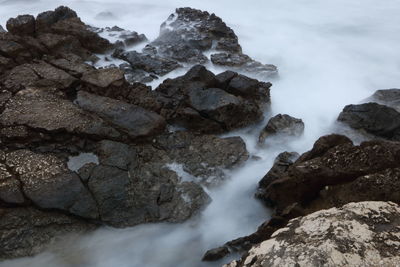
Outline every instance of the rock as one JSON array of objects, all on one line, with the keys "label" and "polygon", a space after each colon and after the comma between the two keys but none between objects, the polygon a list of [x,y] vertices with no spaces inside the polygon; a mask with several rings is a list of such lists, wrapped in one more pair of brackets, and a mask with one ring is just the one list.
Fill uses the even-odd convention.
[{"label": "rock", "polygon": [[263,64],[250,58],[249,56],[241,53],[217,53],[211,55],[211,62],[216,65],[229,67],[237,71],[242,71],[255,74],[258,76],[265,78],[269,78],[277,75],[278,71],[277,66],[270,64]]},{"label": "rock", "polygon": [[164,118],[154,112],[142,108],[138,106],[126,103],[122,101],[116,100],[110,98],[99,96],[82,91],[79,91],[77,96],[76,103],[84,110],[94,113],[115,125],[117,127],[124,131],[132,138],[147,137],[159,134],[163,131],[166,125]]},{"label": "rock", "polygon": [[48,33],[40,33],[37,37],[40,43],[44,45],[50,52],[50,53],[58,56],[62,56],[66,54],[68,55],[64,57],[69,60],[71,59],[71,55],[77,57],[75,56],[79,56],[81,60],[84,59],[89,59],[91,55],[91,52],[83,47],[77,38],[71,35],[60,34]]},{"label": "rock", "polygon": [[222,258],[228,254],[229,254],[229,249],[226,247],[222,246],[222,247],[217,248],[207,251],[205,255],[203,256],[202,261],[214,261]]},{"label": "rock", "polygon": [[69,133],[75,135],[89,135],[87,136],[115,139],[121,138],[121,134],[102,119],[95,115],[87,113],[76,106],[70,101],[65,99],[56,91],[41,89],[31,89],[22,91],[9,100],[5,107],[4,111],[0,116],[0,122],[2,126],[28,126],[32,131],[36,129],[41,132],[45,131],[50,134],[49,138],[56,138],[56,135]]},{"label": "rock", "polygon": [[[96,166],[91,173],[88,184],[99,206],[99,210],[103,221],[115,227],[131,226],[142,223],[163,221],[176,222],[182,222],[195,213],[209,201],[209,197],[200,186],[192,182],[180,182],[175,172],[168,169],[165,165],[169,160],[167,155],[161,150],[156,150],[147,144],[143,147],[130,148],[126,145],[108,142],[101,144],[102,153],[100,157],[100,162],[129,168],[127,171],[116,167],[103,165]],[[117,155],[112,153],[121,148]]]},{"label": "rock", "polygon": [[72,214],[87,218],[98,218],[98,213],[96,204],[88,190],[86,189],[77,175],[67,170],[66,164],[55,156],[49,155],[45,155],[34,153],[28,150],[17,150],[6,155],[6,165],[11,168],[21,182],[24,195],[32,201],[39,207],[45,209],[57,209],[66,211]]},{"label": "rock", "polygon": [[241,51],[241,47],[238,43],[238,39],[233,30],[226,25],[220,18],[213,14],[199,10],[188,8],[178,8],[175,13],[170,15],[168,19],[161,26],[159,37],[149,44],[156,47],[162,57],[163,56],[184,62],[199,63],[204,63],[207,59],[202,52],[211,48],[213,41],[217,43],[217,48],[225,50]]},{"label": "rock", "polygon": [[396,218],[400,215],[400,206],[390,202],[369,202],[350,203],[340,208],[334,208],[317,212],[304,217],[291,220],[286,227],[275,232],[271,238],[252,248],[239,262],[235,261],[224,266],[322,266],[394,266],[400,261],[398,252],[400,248],[398,238],[400,232],[399,222]]},{"label": "rock", "polygon": [[37,31],[48,31],[51,26],[60,21],[78,17],[75,11],[74,11],[69,8],[64,6],[60,6],[53,11],[49,11],[43,12],[38,15],[36,19],[36,27]]},{"label": "rock", "polygon": [[67,90],[78,81],[73,77],[64,71],[60,69],[56,68],[49,64],[43,61],[39,61],[32,64],[26,64],[20,65],[11,70],[10,72],[6,77],[4,83],[6,89],[12,92],[16,92],[29,87],[40,86],[57,88],[63,90]]},{"label": "rock", "polygon": [[83,73],[81,80],[84,83],[89,87],[93,87],[95,88],[99,87],[104,90],[105,89],[111,86],[116,87],[122,86],[125,81],[123,72],[117,68],[107,68],[105,69],[98,69]]},{"label": "rock", "polygon": [[165,151],[173,163],[182,164],[182,170],[197,178],[199,182],[205,183],[206,185],[217,184],[226,177],[223,170],[237,168],[247,160],[249,156],[244,141],[239,137],[219,138],[212,135],[196,135],[186,132],[177,132],[169,134],[161,135],[154,140],[154,145]]},{"label": "rock", "polygon": [[298,153],[294,152],[285,152],[281,153],[275,158],[274,163],[272,167],[264,177],[260,180],[259,185],[261,188],[267,186],[284,175],[288,169],[295,161],[300,155]]},{"label": "rock", "polygon": [[96,33],[90,30],[90,28],[81,21],[78,17],[75,11],[72,10],[67,7],[62,6],[57,8],[53,11],[49,11],[41,13],[37,16],[36,21],[36,30],[39,34],[46,33],[50,33],[65,36],[72,36],[78,39],[82,47],[83,47],[94,53],[103,53],[113,48],[113,45],[107,40],[101,37]]},{"label": "rock", "polygon": [[284,176],[268,185],[265,189],[266,193],[263,198],[268,203],[273,203],[277,208],[278,212],[283,210],[287,206],[296,202],[305,206],[311,201],[317,199],[320,191],[327,186],[331,186],[351,182],[362,176],[382,171],[388,168],[398,167],[400,154],[400,143],[384,141],[370,141],[364,142],[357,146],[347,143],[331,148],[321,155],[312,159],[301,161],[302,157],[289,167]]},{"label": "rock", "polygon": [[141,53],[134,51],[127,52],[116,50],[113,55],[114,57],[122,59],[126,61],[131,65],[133,69],[139,69],[151,74],[162,76],[176,69],[181,67],[181,65],[175,61],[167,58],[161,57],[157,55],[153,55],[149,54]]},{"label": "rock", "polygon": [[13,68],[15,64],[11,59],[4,57],[0,55],[0,73],[4,73],[9,69]]},{"label": "rock", "polygon": [[84,73],[87,73],[95,69],[91,66],[83,62],[78,59],[74,59],[71,55],[68,55],[68,59],[64,58],[52,59],[48,61],[49,63],[59,69],[61,69],[65,71],[71,75],[77,78],[81,78]]},{"label": "rock", "polygon": [[19,42],[18,38],[6,32],[7,33],[0,33],[0,54],[4,57],[6,57],[12,59],[17,63],[20,64],[30,61],[32,59],[32,55],[30,51],[23,45]]},{"label": "rock", "polygon": [[6,31],[0,24],[0,33],[5,33]]},{"label": "rock", "polygon": [[34,35],[35,33],[35,18],[31,15],[21,15],[14,18],[10,18],[7,22],[6,26],[8,31],[13,34],[18,35]]},{"label": "rock", "polygon": [[136,161],[137,156],[135,150],[131,147],[125,144],[113,141],[107,140],[103,140],[98,143],[97,154],[100,160],[100,164],[108,166],[113,166],[123,170],[128,170],[131,163]]},{"label": "rock", "polygon": [[375,103],[364,103],[366,104],[354,105],[349,105],[345,107],[338,117],[338,121],[342,122],[357,130],[364,131],[375,136],[391,140],[400,140],[400,113],[393,108],[382,105]]},{"label": "rock", "polygon": [[303,134],[304,130],[304,124],[302,120],[290,116],[285,114],[278,114],[270,119],[265,127],[260,134],[259,139],[259,143],[264,143],[266,139],[271,136],[277,135],[290,136],[299,136]]},{"label": "rock", "polygon": [[383,90],[377,90],[372,96],[367,99],[368,102],[375,102],[379,104],[394,108],[396,111],[400,112],[400,89],[385,89]]},{"label": "rock", "polygon": [[65,215],[61,213],[52,211],[41,211],[31,207],[18,207],[8,208],[0,207],[0,259],[4,259],[20,257],[31,256],[43,251],[47,247],[49,243],[57,237],[73,233],[81,234],[95,228],[95,225],[71,216]]},{"label": "rock", "polygon": [[[269,101],[269,88],[271,85],[236,74],[228,75],[222,74],[218,77],[201,65],[196,65],[189,70],[186,74],[177,78],[165,80],[155,91],[159,94],[158,98],[162,106],[161,114],[166,117],[169,123],[191,130],[207,133],[218,133],[247,126],[262,119],[262,114]],[[240,82],[232,81],[236,76]]]}]

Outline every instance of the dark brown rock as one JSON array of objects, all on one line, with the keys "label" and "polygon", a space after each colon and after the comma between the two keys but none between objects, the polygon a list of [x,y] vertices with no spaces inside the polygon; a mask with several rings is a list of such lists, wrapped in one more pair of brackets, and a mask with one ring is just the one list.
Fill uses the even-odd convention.
[{"label": "dark brown rock", "polygon": [[21,15],[14,18],[10,18],[7,22],[6,26],[8,31],[13,34],[18,35],[34,35],[35,33],[35,18],[31,15]]}]

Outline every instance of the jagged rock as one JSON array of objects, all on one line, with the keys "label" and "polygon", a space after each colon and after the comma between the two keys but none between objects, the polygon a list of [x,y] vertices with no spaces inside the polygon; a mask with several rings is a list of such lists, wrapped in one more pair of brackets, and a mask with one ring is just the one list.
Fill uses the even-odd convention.
[{"label": "jagged rock", "polygon": [[5,33],[6,32],[4,28],[0,25],[0,33]]},{"label": "jagged rock", "polygon": [[361,176],[382,171],[388,168],[393,168],[399,166],[400,148],[400,143],[384,141],[371,141],[362,143],[358,146],[353,146],[350,142],[332,147],[317,157],[311,159],[305,160],[301,157],[289,168],[284,176],[268,185],[265,189],[265,194],[263,198],[268,203],[272,203],[277,206],[278,211],[282,211],[286,207],[296,202],[305,205],[311,201],[318,198],[319,192],[326,186],[336,185],[351,182]]},{"label": "jagged rock", "polygon": [[151,74],[162,76],[182,66],[175,61],[167,58],[149,54],[141,53],[134,51],[125,52],[117,49],[113,54],[114,57],[122,59],[126,61],[131,65],[133,69],[139,69]]},{"label": "jagged rock", "polygon": [[227,247],[223,246],[221,247],[217,247],[219,248],[212,249],[206,252],[202,259],[202,261],[214,261],[222,258],[228,254],[229,254],[229,250]]},{"label": "jagged rock", "polygon": [[398,252],[400,248],[399,242],[400,226],[398,218],[400,214],[400,206],[390,202],[369,202],[350,203],[340,208],[334,208],[317,212],[304,217],[291,220],[286,227],[274,233],[271,238],[252,248],[241,260],[225,265],[227,267],[252,266],[396,266],[400,260]]},{"label": "jagged rock", "polygon": [[285,114],[278,114],[270,119],[265,127],[260,134],[259,138],[259,142],[262,143],[270,136],[276,135],[291,136],[300,136],[304,131],[304,124],[302,120],[290,116]]},{"label": "jagged rock", "polygon": [[276,66],[271,64],[263,64],[250,58],[249,56],[241,53],[217,53],[211,55],[211,62],[216,65],[220,66],[224,66],[232,68],[238,71],[243,71],[256,74],[261,77],[269,78],[277,74],[278,71]]},{"label": "jagged rock", "polygon": [[265,187],[274,181],[278,179],[283,176],[289,167],[294,163],[297,158],[299,158],[299,154],[295,152],[282,152],[275,158],[274,163],[272,167],[264,177],[259,181],[259,185],[261,188]]},{"label": "jagged rock", "polygon": [[219,138],[212,135],[196,135],[186,132],[174,132],[176,133],[158,136],[154,141],[154,145],[165,151],[173,163],[182,164],[182,170],[199,179],[199,182],[207,184],[215,184],[222,180],[225,176],[223,170],[236,168],[248,159],[249,156],[244,141],[239,137]]},{"label": "jagged rock", "polygon": [[39,77],[28,64],[24,64],[16,67],[11,70],[5,78],[4,81],[4,85],[5,89],[14,93],[15,93],[32,85],[40,79]]},{"label": "jagged rock", "polygon": [[28,256],[32,256],[44,250],[54,238],[68,234],[75,233],[82,233],[94,229],[95,225],[82,220],[53,211],[49,212],[45,211],[40,211],[31,207],[20,207],[6,208],[0,207],[0,259],[4,259]]},{"label": "jagged rock", "polygon": [[67,169],[65,162],[52,155],[46,155],[34,153],[28,150],[17,150],[6,155],[5,164],[10,168],[12,168],[19,181],[21,181],[24,194],[39,207],[45,209],[59,209],[86,218],[98,218],[98,213],[96,205],[90,193],[81,182],[78,176]]},{"label": "jagged rock", "polygon": [[349,105],[345,107],[338,117],[338,121],[342,122],[357,130],[364,131],[375,136],[391,140],[400,140],[400,113],[393,108],[375,103],[364,103],[366,104],[354,105]]},{"label": "jagged rock", "polygon": [[397,110],[396,111],[400,112],[400,89],[385,89],[383,90],[377,90],[372,96],[367,99],[368,102],[375,102],[379,104],[388,106],[393,108]]},{"label": "jagged rock", "polygon": [[82,91],[79,91],[77,96],[76,103],[83,109],[96,114],[120,128],[128,134],[131,138],[148,137],[161,133],[164,129],[166,125],[164,118],[154,112],[147,110],[135,105],[130,104],[117,100],[106,97],[99,96]]},{"label": "jagged rock", "polygon": [[90,30],[88,26],[83,23],[77,16],[76,12],[72,10],[67,7],[61,6],[53,11],[49,11],[41,13],[37,16],[36,21],[36,31],[40,34],[45,33],[49,33],[56,34],[64,36],[72,36],[78,39],[81,45],[85,48],[94,53],[102,53],[113,48],[113,45],[107,40],[101,37],[96,33]]},{"label": "jagged rock", "polygon": [[8,31],[13,34],[20,35],[34,35],[35,33],[35,18],[31,15],[21,15],[14,18],[10,18],[7,22],[6,26]]},{"label": "jagged rock", "polygon": [[61,55],[68,54],[67,59],[70,59],[72,55],[78,56],[83,59],[89,59],[91,56],[91,52],[82,46],[78,39],[71,35],[60,34],[48,33],[40,33],[37,37],[38,41],[42,44],[49,50],[51,54],[57,55]]},{"label": "jagged rock", "polygon": [[[216,133],[247,126],[262,119],[262,113],[269,101],[269,87],[272,85],[264,83],[237,74],[221,76],[217,77],[203,66],[197,65],[189,70],[186,74],[178,78],[165,80],[156,90],[159,95],[159,100],[162,105],[161,113],[172,124],[189,129],[205,133]],[[233,81],[236,77],[237,81]]]},{"label": "jagged rock", "polygon": [[65,99],[56,91],[48,89],[28,89],[20,92],[10,99],[6,105],[4,111],[0,116],[0,123],[3,127],[20,126],[26,126],[33,130],[45,131],[49,133],[67,133],[79,135],[88,135],[94,137],[99,137],[113,139],[121,138],[121,134],[99,117],[88,113],[80,109],[67,99]]},{"label": "jagged rock", "polygon": [[21,64],[31,60],[32,59],[32,55],[30,51],[24,46],[20,43],[17,37],[13,36],[7,32],[3,32],[5,33],[0,33],[0,54],[3,56],[11,59],[17,63]]}]

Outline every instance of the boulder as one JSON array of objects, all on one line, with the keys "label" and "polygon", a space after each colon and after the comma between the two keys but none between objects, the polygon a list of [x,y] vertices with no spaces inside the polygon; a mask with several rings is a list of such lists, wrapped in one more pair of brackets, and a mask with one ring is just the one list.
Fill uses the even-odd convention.
[{"label": "boulder", "polygon": [[13,34],[18,35],[34,35],[35,33],[35,18],[31,15],[20,15],[15,18],[10,18],[7,22],[6,26],[8,31]]},{"label": "boulder", "polygon": [[400,140],[400,113],[393,108],[375,103],[368,103],[357,105],[349,105],[345,107],[338,117],[338,121],[348,125],[352,128],[361,131],[383,138],[391,140]]},{"label": "boulder", "polygon": [[288,136],[299,136],[303,134],[304,130],[304,124],[302,120],[290,116],[285,114],[278,114],[270,119],[260,134],[259,139],[259,143],[264,143],[267,138],[271,136],[277,135]]},{"label": "boulder", "polygon": [[[191,130],[206,133],[217,133],[244,127],[259,121],[263,118],[263,112],[270,100],[269,95],[269,88],[271,84],[264,83],[231,72],[216,76],[201,65],[197,65],[193,67],[184,75],[174,79],[167,79],[155,89],[158,94],[158,98],[162,106],[161,113],[167,119],[169,123]],[[238,78],[235,82],[232,80]]]},{"label": "boulder", "polygon": [[119,87],[123,85],[125,81],[123,72],[117,68],[108,68],[104,69],[99,69],[91,70],[87,72],[83,73],[81,80],[85,85],[89,87],[100,88],[100,90],[104,90],[111,86],[115,87]]},{"label": "boulder", "polygon": [[51,26],[60,21],[78,17],[75,11],[65,6],[60,6],[53,11],[49,11],[43,12],[38,15],[36,19],[36,28],[38,32],[48,31],[52,27]]},{"label": "boulder", "polygon": [[99,96],[82,91],[79,91],[76,100],[77,105],[88,112],[94,113],[101,117],[105,120],[110,122],[118,128],[127,133],[131,138],[148,137],[156,135],[162,132],[166,125],[164,118],[154,112],[142,108],[138,106],[126,103],[122,101],[113,99],[106,97]]},{"label": "boulder", "polygon": [[234,261],[224,267],[255,266],[355,266],[396,266],[400,260],[398,252],[400,248],[398,237],[400,233],[400,224],[398,218],[400,214],[400,206],[391,202],[378,202],[369,201],[365,202],[351,203],[339,208],[334,208],[313,213],[304,217],[294,219],[289,222],[287,226],[272,234],[271,238],[250,249],[248,254],[239,261]]}]

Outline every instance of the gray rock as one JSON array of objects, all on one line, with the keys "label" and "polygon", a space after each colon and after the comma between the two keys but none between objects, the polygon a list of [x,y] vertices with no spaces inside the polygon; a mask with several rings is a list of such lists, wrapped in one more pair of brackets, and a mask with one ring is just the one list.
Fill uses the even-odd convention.
[{"label": "gray rock", "polygon": [[217,53],[211,55],[211,62],[216,65],[228,67],[236,71],[243,71],[248,73],[252,73],[264,78],[270,78],[277,75],[278,71],[277,66],[270,64],[263,64],[259,62],[254,60],[247,55],[240,53]]},{"label": "gray rock", "polygon": [[60,6],[53,11],[49,11],[43,12],[38,15],[36,19],[36,27],[38,31],[44,31],[48,30],[51,26],[60,21],[72,18],[77,18],[77,16],[76,12],[67,7],[63,6]]},{"label": "gray rock", "polygon": [[0,33],[5,33],[6,31],[0,24]]},{"label": "gray rock", "polygon": [[13,34],[18,35],[34,35],[35,33],[35,18],[31,15],[20,15],[15,18],[10,18],[7,22],[6,26],[8,31]]},{"label": "gray rock", "polygon": [[278,114],[270,119],[265,127],[260,134],[259,139],[259,143],[264,143],[267,138],[271,136],[277,135],[290,136],[299,136],[303,134],[304,130],[304,124],[302,120],[290,116],[285,114]]},{"label": "gray rock", "polygon": [[392,140],[400,140],[400,113],[393,108],[375,103],[364,103],[366,104],[354,105],[349,105],[345,107],[338,117],[338,121],[342,122],[357,130],[364,131],[375,136]]},{"label": "gray rock", "polygon": [[15,173],[21,182],[24,194],[38,206],[44,209],[59,209],[86,218],[98,218],[98,213],[96,205],[91,195],[81,182],[78,176],[67,169],[65,162],[52,155],[46,155],[34,153],[28,150],[17,150],[6,155],[6,164],[9,168],[13,168]]},{"label": "gray rock", "polygon": [[109,121],[123,130],[132,138],[147,137],[158,134],[163,131],[166,125],[165,119],[156,113],[131,104],[105,97],[94,95],[83,91],[79,91],[77,96],[76,103],[83,109],[92,112]]},{"label": "gray rock", "polygon": [[124,73],[120,70],[117,68],[105,68],[107,69],[102,69],[92,70],[88,72],[83,73],[83,75],[81,79],[81,81],[91,86],[103,88],[106,88],[110,86],[121,86],[124,82]]},{"label": "gray rock", "polygon": [[382,90],[377,90],[372,96],[367,99],[368,102],[375,102],[379,104],[388,106],[393,108],[400,112],[400,89],[384,89]]},{"label": "gray rock", "polygon": [[271,238],[254,247],[239,261],[232,262],[224,267],[255,266],[355,266],[396,266],[400,260],[398,252],[400,248],[398,237],[400,233],[400,225],[397,219],[400,215],[400,206],[391,202],[369,202],[350,203],[340,208],[334,208],[317,212],[306,216],[291,220],[286,227],[275,232]]},{"label": "gray rock", "polygon": [[22,91],[9,100],[5,107],[4,111],[0,116],[0,123],[4,126],[19,126],[23,125],[28,127],[33,130],[36,129],[54,134],[64,132],[79,135],[83,134],[95,137],[100,137],[114,139],[121,138],[121,134],[102,119],[95,115],[87,113],[76,106],[71,102],[63,98],[57,91],[41,89],[31,89]]},{"label": "gray rock", "polygon": [[97,226],[82,220],[56,212],[40,211],[31,207],[23,207],[5,208],[1,207],[0,212],[0,259],[6,259],[19,257],[32,256],[42,251],[48,246],[51,241],[60,236],[74,233],[81,234],[95,228]]}]

